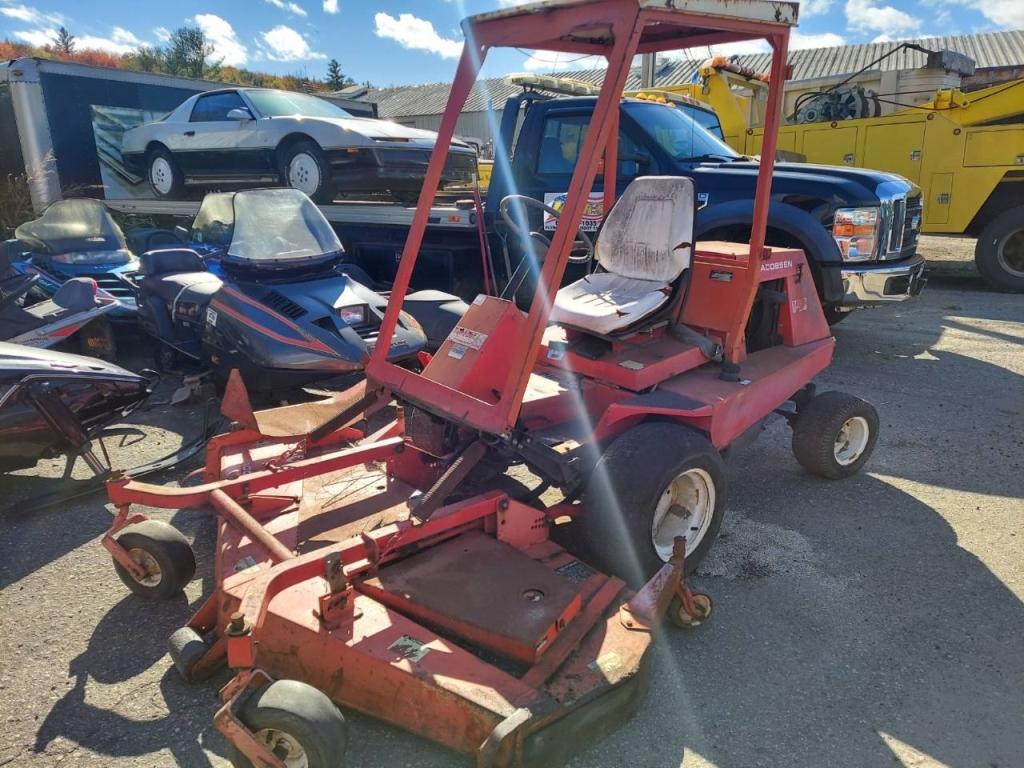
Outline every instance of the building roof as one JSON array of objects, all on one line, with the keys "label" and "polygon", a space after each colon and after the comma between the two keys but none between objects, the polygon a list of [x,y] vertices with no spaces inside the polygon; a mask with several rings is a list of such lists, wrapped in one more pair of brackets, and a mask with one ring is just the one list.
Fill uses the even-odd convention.
[{"label": "building roof", "polygon": [[[883,71],[913,69],[925,66],[925,53],[898,47],[904,42],[911,42],[933,50],[949,49],[960,52],[974,59],[979,69],[1024,65],[1024,29],[998,32],[949,36],[790,51],[789,62],[794,67],[794,81],[853,74],[889,52],[894,52],[870,68]],[[377,103],[380,117],[387,118],[441,114],[447,102],[450,82],[373,89],[359,98]],[[502,107],[508,98],[519,93],[521,87],[508,84],[501,77],[477,81],[463,111],[476,112]],[[654,82],[660,86],[676,85],[690,82],[699,66],[707,57],[699,59],[660,59]],[[771,62],[768,52],[734,56],[736,64],[758,71],[767,71]],[[557,72],[553,74],[597,84],[603,79],[604,69]],[[634,67],[627,81],[627,91],[640,87],[640,67]]]}]

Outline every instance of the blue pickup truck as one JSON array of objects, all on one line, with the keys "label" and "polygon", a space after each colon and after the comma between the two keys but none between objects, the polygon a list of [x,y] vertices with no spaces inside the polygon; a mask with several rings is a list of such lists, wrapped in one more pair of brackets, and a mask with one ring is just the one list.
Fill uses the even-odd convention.
[{"label": "blue pickup truck", "polygon": [[[922,209],[920,189],[902,177],[872,170],[780,162],[775,169],[769,218],[768,244],[801,248],[806,254],[828,318],[833,324],[854,308],[907,299],[920,291],[924,281],[924,259],[916,252]],[[693,177],[698,192],[697,235],[700,239],[748,241],[758,160],[740,156],[714,133],[715,125],[704,108],[623,97],[621,103],[617,177],[618,195],[634,177],[648,175],[683,175]],[[507,194],[521,194],[538,199],[557,209],[568,186],[597,98],[590,96],[552,98],[534,91],[527,91],[506,103],[501,124],[502,145],[509,148],[509,162],[496,161],[486,198],[485,213],[489,231],[499,232],[498,204]],[[602,217],[599,177],[582,227],[596,229]],[[553,228],[553,217],[543,222],[537,212],[533,229]]]}]

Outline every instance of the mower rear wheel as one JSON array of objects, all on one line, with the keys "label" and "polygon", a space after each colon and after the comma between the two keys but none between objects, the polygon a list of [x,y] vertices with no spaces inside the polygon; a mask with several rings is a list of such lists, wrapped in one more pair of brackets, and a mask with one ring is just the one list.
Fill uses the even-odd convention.
[{"label": "mower rear wheel", "polygon": [[[259,690],[243,702],[238,712],[238,719],[251,730],[257,739],[279,758],[287,768],[342,768],[347,741],[347,724],[341,712],[323,692],[308,684],[292,680],[278,680]],[[252,768],[253,763],[231,744],[229,759],[235,768]]]},{"label": "mower rear wheel", "polygon": [[115,539],[126,550],[131,558],[146,570],[146,576],[139,580],[115,559],[114,566],[117,574],[133,593],[146,599],[168,599],[179,594],[194,575],[196,567],[194,554],[187,540],[179,531],[169,524],[156,520],[147,520],[126,527]]},{"label": "mower rear wheel", "polygon": [[599,565],[634,585],[641,585],[670,558],[675,536],[686,537],[685,571],[691,573],[708,552],[721,527],[726,491],[724,464],[719,453],[703,434],[679,424],[660,422],[640,424],[620,436],[606,450],[596,465],[584,495],[584,510],[580,519],[571,525],[580,526],[578,537],[582,551]]},{"label": "mower rear wheel", "polygon": [[195,666],[199,661],[210,649],[209,644],[192,627],[182,627],[174,632],[168,640],[168,652],[176,669],[184,680],[189,683],[199,682],[201,678],[194,674]]},{"label": "mower rear wheel", "polygon": [[799,463],[811,473],[829,479],[840,479],[857,473],[869,459],[877,441],[879,426],[879,415],[870,403],[847,393],[832,391],[816,395],[799,408],[793,430],[792,450]]}]

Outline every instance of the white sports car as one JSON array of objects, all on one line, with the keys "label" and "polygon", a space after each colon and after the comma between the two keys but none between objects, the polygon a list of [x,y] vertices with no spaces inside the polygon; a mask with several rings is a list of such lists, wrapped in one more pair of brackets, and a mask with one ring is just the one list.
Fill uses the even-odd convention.
[{"label": "white sports car", "polygon": [[[125,167],[147,178],[155,195],[163,200],[180,197],[186,185],[206,186],[284,184],[300,190],[319,202],[330,202],[338,194],[390,193],[403,198],[419,192],[436,137],[434,133],[380,120],[356,117],[322,98],[293,92],[258,88],[229,88],[194,95],[161,119],[126,131],[121,145]],[[477,169],[475,152],[465,143],[453,141],[442,177],[442,185],[470,181]]]}]

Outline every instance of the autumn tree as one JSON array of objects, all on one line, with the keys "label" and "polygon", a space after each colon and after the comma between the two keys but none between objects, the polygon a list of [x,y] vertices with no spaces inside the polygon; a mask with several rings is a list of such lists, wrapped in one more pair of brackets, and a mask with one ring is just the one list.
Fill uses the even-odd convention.
[{"label": "autumn tree", "polygon": [[171,33],[168,45],[163,54],[165,69],[169,74],[182,75],[194,78],[214,77],[220,65],[219,62],[211,64],[207,62],[214,52],[214,46],[207,40],[202,28],[184,26]]},{"label": "autumn tree", "polygon": [[60,25],[53,48],[57,53],[66,56],[72,56],[75,51],[75,38],[66,27]]}]

